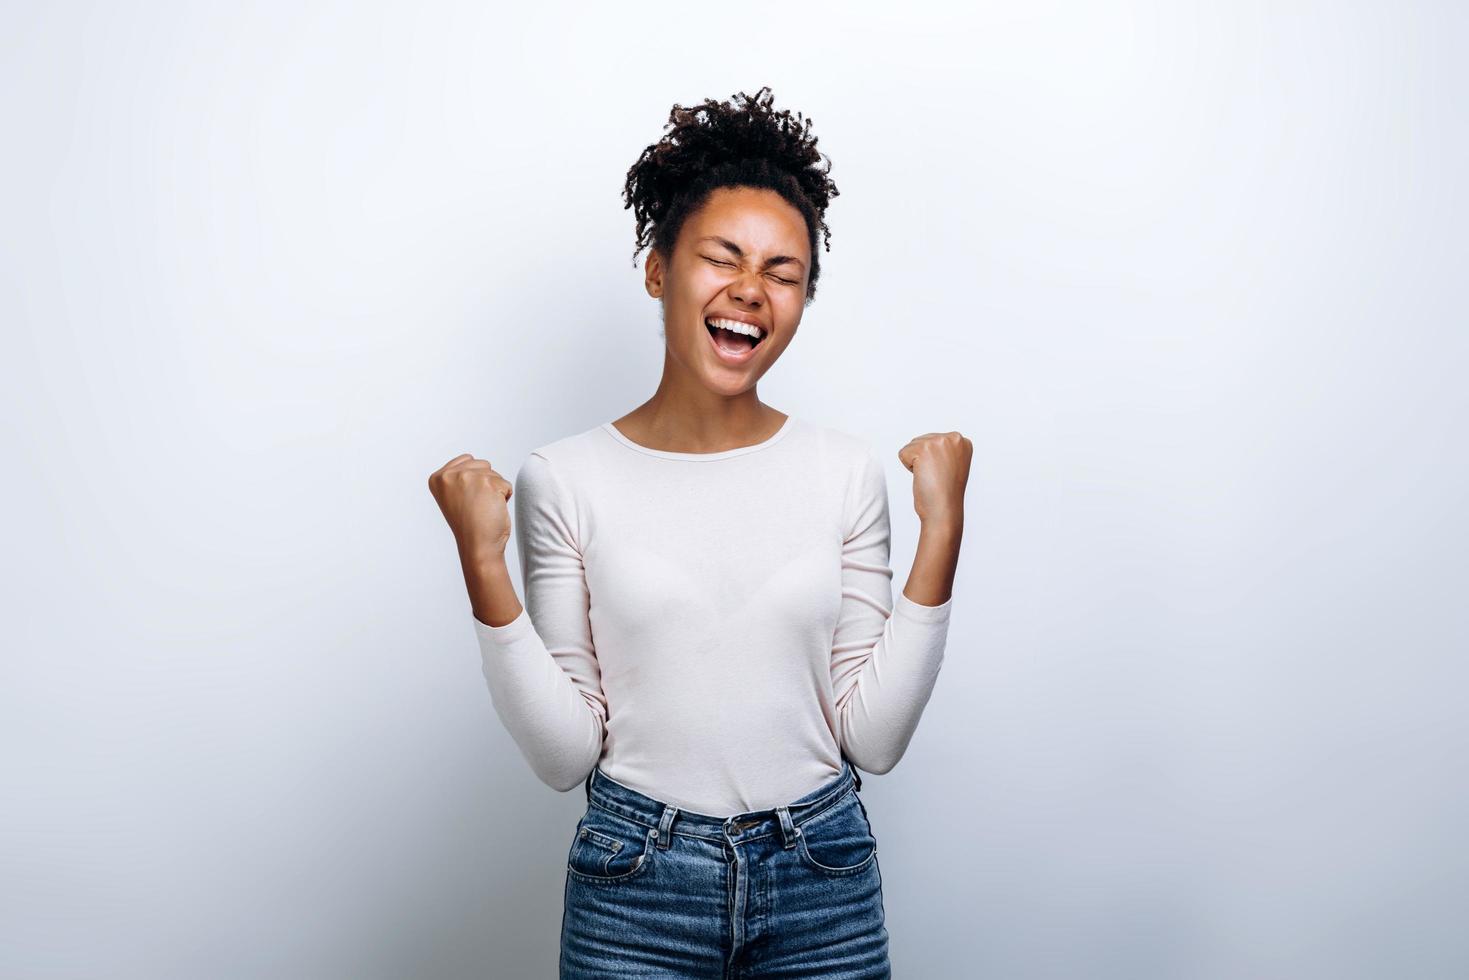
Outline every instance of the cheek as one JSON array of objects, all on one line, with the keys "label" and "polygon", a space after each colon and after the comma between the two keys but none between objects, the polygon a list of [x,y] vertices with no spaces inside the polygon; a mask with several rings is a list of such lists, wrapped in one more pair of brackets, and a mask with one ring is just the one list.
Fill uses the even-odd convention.
[{"label": "cheek", "polygon": [[775,312],[775,322],[783,326],[786,333],[792,333],[797,329],[805,309],[800,299],[785,301],[777,305]]},{"label": "cheek", "polygon": [[727,285],[726,279],[718,268],[711,266],[706,263],[698,263],[684,268],[679,280],[681,293],[702,304],[709,302]]}]

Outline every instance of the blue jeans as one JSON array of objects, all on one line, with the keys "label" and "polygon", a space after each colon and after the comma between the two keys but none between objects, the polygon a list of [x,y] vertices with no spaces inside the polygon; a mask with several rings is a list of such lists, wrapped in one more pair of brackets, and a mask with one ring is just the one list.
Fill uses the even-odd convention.
[{"label": "blue jeans", "polygon": [[844,757],[840,776],[796,801],[769,809],[720,817],[682,810],[617,783],[596,766],[585,782],[588,802],[568,854],[560,958],[561,980],[616,977],[742,980],[761,978],[890,978],[888,946],[875,837],[857,790],[861,780]]}]

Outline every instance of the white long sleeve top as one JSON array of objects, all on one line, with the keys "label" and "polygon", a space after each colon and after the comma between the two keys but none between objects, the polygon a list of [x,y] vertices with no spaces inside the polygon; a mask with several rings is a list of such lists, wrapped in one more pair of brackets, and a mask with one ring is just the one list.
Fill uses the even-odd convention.
[{"label": "white long sleeve top", "polygon": [[842,754],[862,772],[887,773],[904,754],[934,687],[943,660],[952,600],[930,607],[893,594],[888,499],[883,465],[863,441],[842,431],[791,417],[762,443],[711,454],[657,450],[635,443],[609,422],[533,450],[518,471],[511,496],[525,607],[514,621],[497,627],[473,620],[494,709],[539,779],[557,790],[571,791],[599,764],[608,776],[640,792],[692,812],[721,817],[791,802],[839,775]]}]

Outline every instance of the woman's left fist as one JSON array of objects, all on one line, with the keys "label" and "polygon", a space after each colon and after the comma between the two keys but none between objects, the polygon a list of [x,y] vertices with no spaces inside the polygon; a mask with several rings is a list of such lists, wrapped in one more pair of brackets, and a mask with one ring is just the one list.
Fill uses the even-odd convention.
[{"label": "woman's left fist", "polygon": [[903,465],[914,475],[913,492],[915,510],[921,522],[947,522],[956,527],[962,525],[964,492],[967,484],[972,454],[972,442],[958,432],[942,433],[928,433],[916,437],[899,450],[898,456]]}]

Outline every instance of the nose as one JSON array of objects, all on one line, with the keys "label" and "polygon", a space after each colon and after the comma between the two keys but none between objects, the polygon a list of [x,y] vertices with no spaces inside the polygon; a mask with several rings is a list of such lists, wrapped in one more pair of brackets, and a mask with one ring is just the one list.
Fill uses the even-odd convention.
[{"label": "nose", "polygon": [[730,291],[731,298],[737,302],[746,304],[758,309],[764,299],[763,287],[759,283],[759,278],[753,279],[742,279],[731,286]]}]

